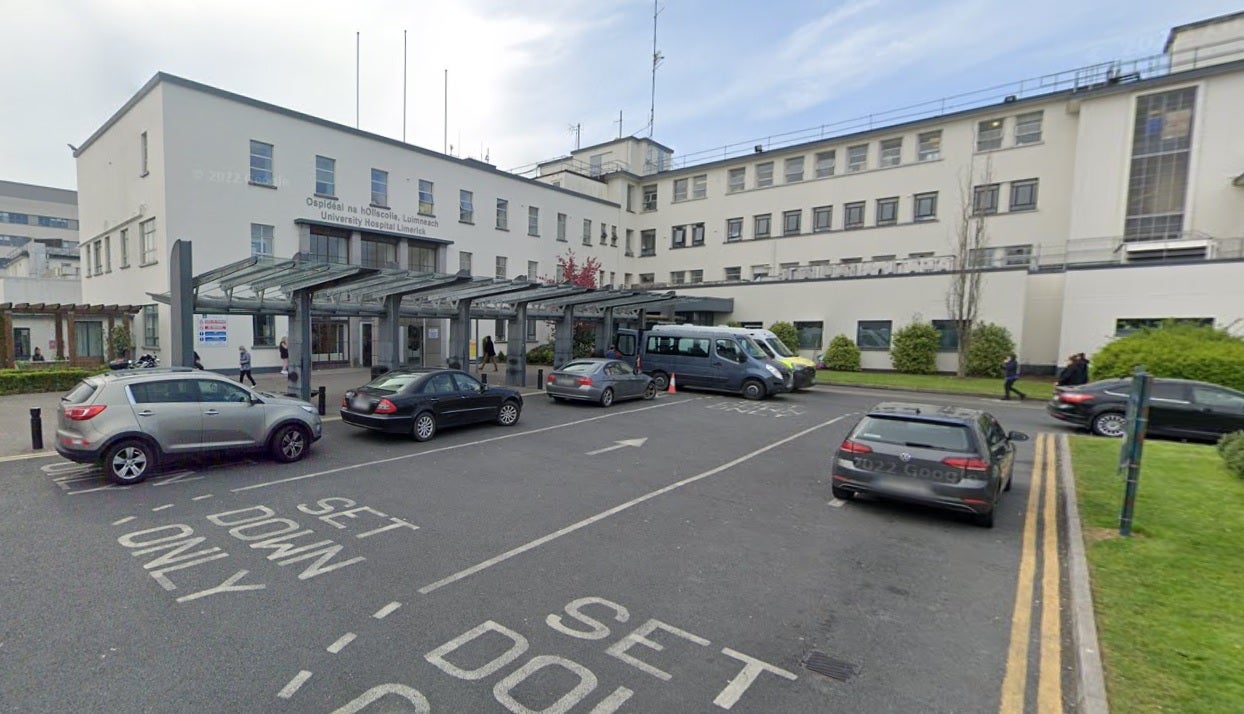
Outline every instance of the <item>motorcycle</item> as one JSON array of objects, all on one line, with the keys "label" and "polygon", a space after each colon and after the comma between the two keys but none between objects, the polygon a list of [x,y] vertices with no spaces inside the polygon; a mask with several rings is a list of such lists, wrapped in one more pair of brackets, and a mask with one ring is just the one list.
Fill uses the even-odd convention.
[{"label": "motorcycle", "polygon": [[146,353],[133,360],[125,358],[120,358],[109,362],[109,369],[114,370],[138,369],[147,368],[154,368],[159,366],[159,358],[152,354]]}]

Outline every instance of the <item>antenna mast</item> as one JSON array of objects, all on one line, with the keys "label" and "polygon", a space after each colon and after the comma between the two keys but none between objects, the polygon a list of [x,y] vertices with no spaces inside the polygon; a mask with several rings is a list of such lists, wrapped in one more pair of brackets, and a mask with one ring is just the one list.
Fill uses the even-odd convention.
[{"label": "antenna mast", "polygon": [[664,58],[657,48],[657,20],[660,12],[659,5],[659,0],[654,0],[653,29],[652,79],[651,88],[650,118],[648,128],[649,138],[653,134],[655,114],[655,95],[656,73],[658,66]]}]

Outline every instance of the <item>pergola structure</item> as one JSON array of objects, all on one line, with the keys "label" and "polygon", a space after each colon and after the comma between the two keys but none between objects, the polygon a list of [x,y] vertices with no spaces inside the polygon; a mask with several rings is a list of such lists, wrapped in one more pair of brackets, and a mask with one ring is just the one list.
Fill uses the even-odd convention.
[{"label": "pergola structure", "polygon": [[4,335],[3,365],[6,369],[16,366],[13,315],[26,315],[53,316],[55,321],[55,354],[48,357],[60,361],[68,360],[73,366],[98,366],[98,357],[77,357],[76,322],[81,318],[91,318],[92,322],[103,319],[108,323],[104,341],[104,360],[111,360],[117,357],[114,353],[110,336],[118,320],[122,320],[128,329],[133,315],[142,310],[142,305],[34,303],[0,303],[0,335]]},{"label": "pergola structure", "polygon": [[[470,362],[470,320],[475,319],[502,319],[509,320],[506,379],[507,385],[526,386],[526,320],[547,319],[567,328],[556,330],[554,367],[572,358],[574,321],[596,322],[598,344],[603,344],[612,333],[615,320],[641,323],[647,310],[688,303],[703,311],[730,312],[734,302],[727,298],[682,298],[670,292],[584,288],[568,284],[545,284],[524,279],[502,280],[474,277],[464,272],[448,274],[331,263],[304,254],[288,259],[250,257],[193,277],[190,242],[175,241],[171,253],[171,292],[151,295],[153,299],[173,307],[171,365],[191,366],[194,357],[194,314],[284,315],[290,319],[289,339],[290,371],[298,376],[311,374],[311,317],[358,317],[379,319],[379,363],[391,367],[401,364],[400,323],[401,318],[449,319],[450,323],[447,367],[463,368]],[[290,387],[305,399],[310,397],[310,380],[292,378]]]}]

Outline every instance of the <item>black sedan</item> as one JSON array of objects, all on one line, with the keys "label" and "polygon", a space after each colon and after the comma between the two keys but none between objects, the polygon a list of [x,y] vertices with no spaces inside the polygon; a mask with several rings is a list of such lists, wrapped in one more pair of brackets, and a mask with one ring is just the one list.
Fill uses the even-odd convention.
[{"label": "black sedan", "polygon": [[519,419],[523,404],[522,396],[511,388],[483,384],[472,376],[459,370],[419,368],[415,369],[398,369],[385,373],[364,386],[345,393],[340,410],[342,421],[349,425],[390,433],[408,434],[417,441],[428,441],[442,428],[481,422],[495,422],[504,426],[513,426]]},{"label": "black sedan", "polygon": [[568,399],[595,402],[607,408],[617,400],[634,399],[654,399],[657,391],[653,377],[638,371],[623,361],[609,358],[583,358],[570,361],[548,375],[545,388],[550,400],[557,401]]},{"label": "black sedan", "polygon": [[[1150,392],[1148,435],[1215,441],[1222,434],[1244,430],[1244,393],[1214,384],[1188,380],[1159,378],[1152,381]],[[1074,387],[1058,387],[1047,407],[1047,412],[1056,419],[1088,429],[1101,436],[1120,437],[1125,435],[1128,400],[1132,385],[1131,378],[1099,381]]]}]

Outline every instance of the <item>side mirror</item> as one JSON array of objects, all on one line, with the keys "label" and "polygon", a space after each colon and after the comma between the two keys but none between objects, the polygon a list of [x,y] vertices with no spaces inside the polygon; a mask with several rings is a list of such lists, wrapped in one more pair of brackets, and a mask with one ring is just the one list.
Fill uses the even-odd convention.
[{"label": "side mirror", "polygon": [[745,364],[748,360],[748,356],[744,353],[738,353],[736,359],[739,364]]},{"label": "side mirror", "polygon": [[1016,431],[1010,431],[1007,436],[1008,440],[1013,441],[1026,441],[1030,438],[1028,434],[1022,432]]}]

